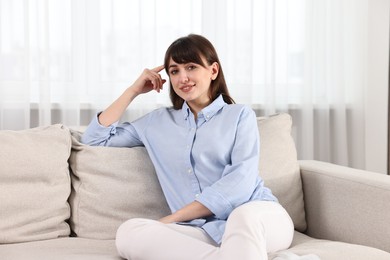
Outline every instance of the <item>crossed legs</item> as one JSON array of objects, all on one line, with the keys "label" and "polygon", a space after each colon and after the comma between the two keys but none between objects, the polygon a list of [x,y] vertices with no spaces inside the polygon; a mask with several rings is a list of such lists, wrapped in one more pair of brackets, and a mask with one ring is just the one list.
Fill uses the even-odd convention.
[{"label": "crossed legs", "polygon": [[123,257],[130,260],[184,260],[234,260],[241,259],[252,260],[268,259],[266,253],[286,249],[290,246],[293,235],[293,224],[287,212],[277,202],[255,201],[244,204],[232,212],[227,222],[221,245],[217,245],[201,228],[174,224],[164,224],[154,220],[142,219],[132,219],[127,221],[120,226],[117,232],[116,244],[119,254]]}]

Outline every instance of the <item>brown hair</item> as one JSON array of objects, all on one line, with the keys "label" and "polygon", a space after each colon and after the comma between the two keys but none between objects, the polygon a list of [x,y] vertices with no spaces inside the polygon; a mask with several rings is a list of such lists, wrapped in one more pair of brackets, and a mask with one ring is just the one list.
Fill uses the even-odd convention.
[{"label": "brown hair", "polygon": [[[219,59],[216,50],[208,39],[200,35],[192,34],[175,40],[169,47],[166,52],[164,62],[165,70],[169,76],[168,68],[171,57],[172,60],[179,64],[189,63],[192,62],[205,67],[205,65],[202,60],[202,56],[207,62],[209,66],[215,62],[219,63],[219,71],[216,79],[212,81],[209,90],[209,98],[213,101],[220,95],[222,95],[225,102],[229,104],[234,104],[235,102],[230,96]],[[176,94],[172,87],[172,83],[170,83],[170,96],[174,109],[181,109],[184,102],[184,100]]]}]

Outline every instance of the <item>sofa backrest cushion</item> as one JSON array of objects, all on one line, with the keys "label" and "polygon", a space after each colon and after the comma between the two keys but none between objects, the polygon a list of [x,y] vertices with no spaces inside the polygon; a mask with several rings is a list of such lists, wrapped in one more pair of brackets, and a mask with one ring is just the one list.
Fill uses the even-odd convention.
[{"label": "sofa backrest cushion", "polygon": [[158,219],[169,214],[169,209],[155,173],[153,165],[144,147],[124,148],[87,146],[79,142],[80,138],[80,133],[72,131],[73,148],[70,160],[72,175],[72,184],[73,190],[70,199],[72,214],[70,221],[73,232],[79,237],[101,239],[113,239],[120,224],[129,219],[137,217],[154,219]]},{"label": "sofa backrest cushion", "polygon": [[299,166],[297,159],[297,154],[295,144],[291,135],[292,119],[290,115],[285,113],[281,113],[268,117],[264,117],[258,118],[258,124],[260,135],[260,159],[259,163],[260,175],[263,179],[266,186],[270,188],[274,194],[290,215],[294,223],[295,229],[302,232],[306,230],[306,225],[302,185]]},{"label": "sofa backrest cushion", "polygon": [[26,130],[14,131],[4,130],[0,131],[0,181],[1,185],[0,192],[0,243],[12,243],[56,238],[70,235],[70,228],[66,221],[70,216],[70,209],[67,201],[71,191],[71,187],[68,164],[71,148],[71,139],[69,130],[60,125],[35,128]]}]

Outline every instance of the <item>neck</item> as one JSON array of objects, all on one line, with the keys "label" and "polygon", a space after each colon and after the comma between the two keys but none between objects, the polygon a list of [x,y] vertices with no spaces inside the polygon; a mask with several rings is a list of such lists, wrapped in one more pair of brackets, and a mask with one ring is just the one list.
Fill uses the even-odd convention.
[{"label": "neck", "polygon": [[192,113],[193,113],[196,121],[197,117],[197,116],[200,111],[206,107],[211,103],[211,100],[208,100],[210,101],[204,103],[188,102],[187,103]]},{"label": "neck", "polygon": [[190,109],[193,114],[194,114],[195,120],[197,119],[197,116],[199,112],[212,103],[212,101],[210,97],[208,95],[204,94],[196,98],[188,100],[186,102]]},{"label": "neck", "polygon": [[189,107],[194,116],[195,122],[197,119],[197,115],[200,110],[201,112],[201,109],[194,109],[193,106],[189,105]]}]

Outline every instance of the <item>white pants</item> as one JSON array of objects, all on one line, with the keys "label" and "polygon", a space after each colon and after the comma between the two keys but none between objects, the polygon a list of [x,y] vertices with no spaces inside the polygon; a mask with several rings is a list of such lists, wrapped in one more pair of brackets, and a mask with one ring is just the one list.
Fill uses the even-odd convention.
[{"label": "white pants", "polygon": [[230,215],[227,221],[225,232],[223,236],[221,245],[219,246],[213,241],[203,229],[196,227],[186,226],[174,224],[164,224],[155,220],[141,219],[131,219],[121,225],[117,231],[116,244],[118,252],[122,257],[131,260],[241,260],[268,260],[267,253],[287,249],[290,245],[292,241],[294,228],[291,218],[282,206],[275,202],[259,201],[253,201],[245,204],[235,209]]}]

